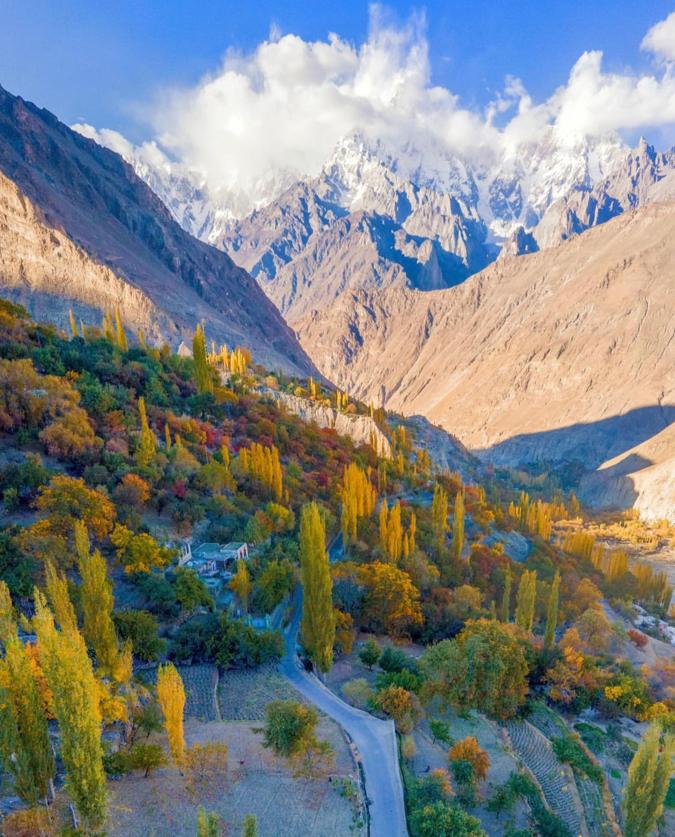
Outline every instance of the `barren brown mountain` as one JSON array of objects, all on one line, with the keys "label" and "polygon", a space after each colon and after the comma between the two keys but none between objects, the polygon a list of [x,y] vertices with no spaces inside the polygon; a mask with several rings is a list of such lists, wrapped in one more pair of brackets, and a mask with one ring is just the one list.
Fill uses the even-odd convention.
[{"label": "barren brown mountain", "polygon": [[577,462],[592,469],[663,431],[675,418],[675,204],[655,204],[618,217],[553,249],[526,256],[504,258],[455,288],[425,293],[396,288],[343,294],[328,313],[313,312],[298,324],[301,340],[324,374],[359,397],[385,402],[387,407],[409,414],[420,413],[456,434],[463,442],[497,464],[544,460]]},{"label": "barren brown mountain", "polygon": [[190,338],[196,323],[204,320],[208,337],[225,342],[249,345],[258,361],[304,374],[313,368],[288,326],[251,277],[223,253],[189,235],[173,219],[164,205],[119,156],[70,130],[51,114],[0,89],[0,292],[25,304],[36,315],[65,325],[69,307],[87,322],[100,322],[101,311],[120,305],[124,321],[134,330],[142,329],[148,336],[176,343]]}]

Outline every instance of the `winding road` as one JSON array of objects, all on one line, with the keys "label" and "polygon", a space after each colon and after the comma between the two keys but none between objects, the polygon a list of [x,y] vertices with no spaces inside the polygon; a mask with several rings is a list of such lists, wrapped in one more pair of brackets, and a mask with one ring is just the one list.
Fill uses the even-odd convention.
[{"label": "winding road", "polygon": [[[301,667],[297,654],[297,639],[302,607],[302,592],[299,586],[295,592],[293,602],[293,616],[285,632],[285,654],[280,663],[280,670],[296,689],[309,701],[339,724],[348,734],[356,746],[363,771],[370,815],[370,837],[407,837],[403,788],[399,767],[394,722],[381,720],[344,702],[320,682],[318,678]],[[334,542],[331,546],[337,552],[342,547]]]}]

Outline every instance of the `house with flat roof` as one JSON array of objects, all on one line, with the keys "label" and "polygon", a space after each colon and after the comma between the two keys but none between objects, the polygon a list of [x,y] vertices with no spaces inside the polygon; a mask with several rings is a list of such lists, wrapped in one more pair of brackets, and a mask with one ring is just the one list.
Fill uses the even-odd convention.
[{"label": "house with flat roof", "polygon": [[191,556],[185,565],[192,567],[202,576],[211,576],[219,574],[232,575],[236,569],[236,565],[239,560],[247,561],[249,557],[248,544],[244,542],[232,542],[224,545],[215,543],[205,543],[191,550]]}]

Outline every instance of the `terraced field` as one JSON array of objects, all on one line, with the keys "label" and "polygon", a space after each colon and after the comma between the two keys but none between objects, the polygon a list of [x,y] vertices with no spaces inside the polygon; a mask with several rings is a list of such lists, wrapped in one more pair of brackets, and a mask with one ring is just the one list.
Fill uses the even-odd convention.
[{"label": "terraced field", "polygon": [[510,721],[506,726],[514,749],[523,762],[533,773],[540,785],[547,803],[553,812],[563,820],[573,835],[590,835],[575,780],[570,768],[558,761],[547,738],[528,721]]},{"label": "terraced field", "polygon": [[276,665],[271,664],[255,670],[233,670],[225,672],[220,678],[217,691],[219,712],[222,720],[262,720],[265,715],[265,708],[271,700],[302,700],[300,695],[278,671]]}]

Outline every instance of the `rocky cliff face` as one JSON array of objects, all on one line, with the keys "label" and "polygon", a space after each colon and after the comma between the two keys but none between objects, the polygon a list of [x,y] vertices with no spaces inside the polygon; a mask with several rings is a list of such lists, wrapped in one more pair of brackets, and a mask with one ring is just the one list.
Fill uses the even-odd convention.
[{"label": "rocky cliff face", "polygon": [[387,458],[391,458],[391,447],[388,439],[370,416],[353,415],[341,412],[329,406],[323,405],[308,399],[273,390],[265,390],[265,394],[274,400],[284,405],[287,410],[307,422],[315,422],[319,427],[333,429],[339,434],[350,437],[356,444],[372,445],[376,448],[378,455]]},{"label": "rocky cliff face", "polygon": [[418,413],[456,434],[468,447],[492,462],[508,464],[539,460],[576,461],[591,469],[659,433],[675,419],[675,205],[653,205],[622,215],[554,249],[522,257],[504,258],[455,288],[425,293],[395,288],[342,295],[327,313],[313,312],[298,324],[299,333],[323,372],[365,400],[379,400],[383,391],[386,407],[408,414]]},{"label": "rocky cliff face", "polygon": [[148,333],[174,340],[190,336],[195,323],[203,319],[210,337],[222,342],[248,344],[258,361],[304,374],[313,368],[287,325],[250,276],[221,252],[191,237],[176,223],[162,203],[119,156],[70,130],[51,114],[0,89],[0,163],[3,223],[0,227],[0,250],[2,257],[0,289],[28,301],[35,312],[61,322],[73,304],[85,318],[100,317],[100,310],[119,304],[124,318],[133,327],[142,323]]}]

